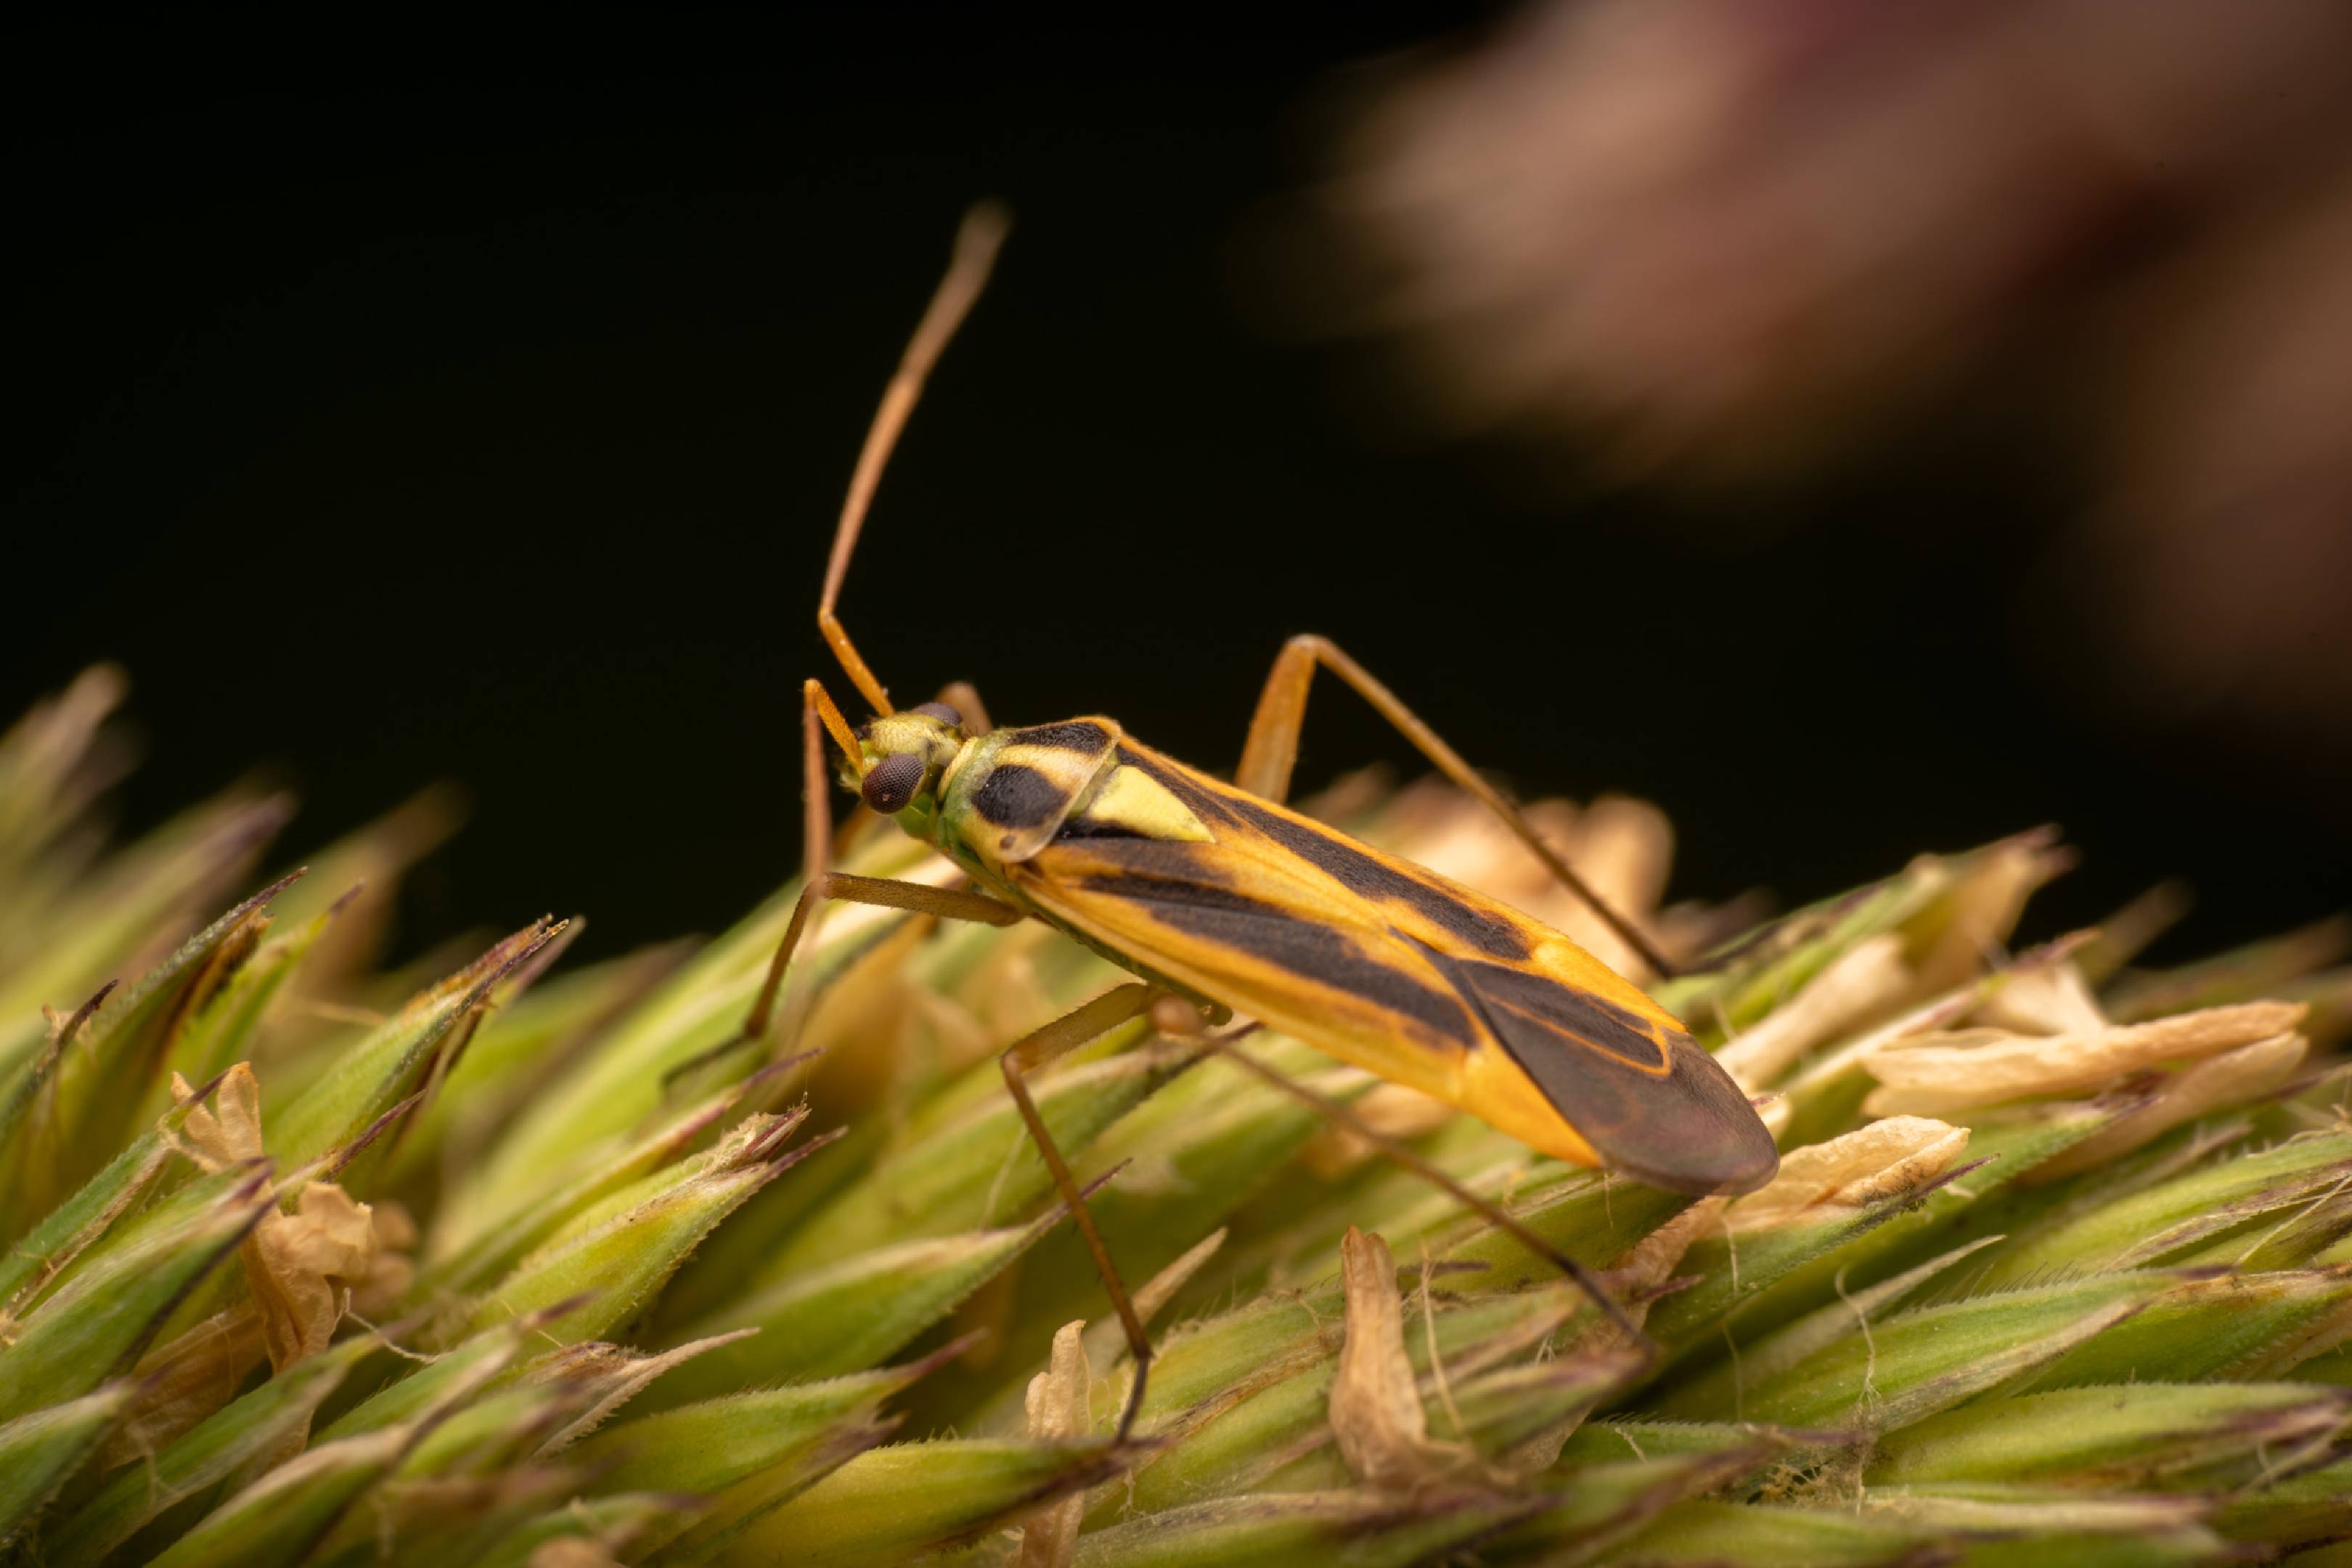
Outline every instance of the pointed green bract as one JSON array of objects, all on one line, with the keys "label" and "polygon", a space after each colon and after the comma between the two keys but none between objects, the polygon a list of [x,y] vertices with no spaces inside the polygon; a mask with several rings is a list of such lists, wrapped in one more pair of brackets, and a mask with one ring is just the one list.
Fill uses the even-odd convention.
[{"label": "pointed green bract", "polygon": [[1740,1408],[1744,1388],[1783,1374],[1813,1355],[1881,1321],[1935,1278],[1991,1244],[1995,1237],[1963,1246],[1874,1287],[1854,1290],[1761,1339],[1737,1343],[1737,1354],[1717,1361],[1706,1371],[1675,1384],[1673,1393],[1654,1396],[1672,1403],[1676,1409],[1727,1414]]},{"label": "pointed green bract", "polygon": [[2283,1211],[2328,1194],[2352,1175],[2352,1134],[2305,1138],[2273,1149],[2211,1162],[2198,1170],[2082,1212],[2061,1212],[2042,1226],[2015,1235],[1992,1261],[1992,1281],[2023,1279],[2053,1267],[2130,1268],[2168,1261],[2226,1235],[2284,1217]]},{"label": "pointed green bract", "polygon": [[[683,959],[686,943],[675,943],[575,969],[564,963],[492,1010],[446,1077],[441,1091],[406,1131],[392,1161],[395,1183],[420,1176],[445,1162],[457,1172],[474,1168],[536,1094],[560,1082],[573,1058]],[[467,1212],[467,1199],[488,1196],[470,1189],[447,1194],[437,1216],[436,1243],[446,1254],[503,1217],[486,1211]],[[595,1149],[566,1151],[572,1165],[593,1162]],[[538,968],[561,956],[552,943],[532,961]],[[566,925],[565,938],[582,931],[586,921],[576,919]],[[520,1204],[535,1194],[517,1190],[509,1200]]]},{"label": "pointed green bract", "polygon": [[[1638,1359],[1623,1352],[1613,1355],[1581,1355],[1507,1366],[1450,1383],[1442,1393],[1433,1386],[1423,1401],[1430,1432],[1506,1470],[1526,1468],[1601,1401],[1622,1392],[1639,1370]],[[1253,1489],[1274,1494],[1345,1489],[1354,1479],[1335,1446],[1323,1444],[1266,1474]]]},{"label": "pointed green bract", "polygon": [[1835,1296],[1835,1277],[1843,1273],[1850,1287],[1879,1282],[1951,1247],[1999,1232],[2012,1215],[2002,1206],[2021,1184],[2031,1184],[2036,1166],[2114,1124],[2119,1113],[2114,1107],[2059,1101],[1959,1118],[1970,1132],[1961,1168],[1903,1203],[1830,1253],[1807,1260],[1783,1279],[1742,1300],[1738,1316],[1752,1334]]},{"label": "pointed green bract", "polygon": [[2026,895],[2064,867],[2052,833],[2040,829],[1954,856],[1922,855],[1895,877],[1791,913],[1703,960],[1699,972],[1657,986],[1656,994],[1667,1009],[1706,1029],[1746,1027],[1766,1016],[1841,954],[1869,936],[1891,931],[1902,936],[1906,959],[1930,971],[1955,963],[1968,964],[1985,941],[2003,939]]},{"label": "pointed green bract", "polygon": [[0,1318],[16,1316],[76,1259],[104,1240],[117,1221],[137,1206],[179,1160],[167,1140],[184,1125],[187,1107],[182,1105],[166,1115],[162,1124],[129,1142],[117,1156],[69,1198],[53,1208],[0,1259]]},{"label": "pointed green bract", "polygon": [[174,948],[233,892],[229,889],[292,813],[290,798],[234,792],[175,817],[81,876],[38,912],[38,941],[0,976],[0,1076],[16,1069],[37,1047],[40,1036],[38,1011],[44,1005],[70,1005],[111,979],[127,980]]},{"label": "pointed green bract", "polygon": [[340,1056],[331,1070],[267,1122],[265,1142],[268,1152],[289,1170],[299,1169],[359,1139],[375,1121],[425,1089],[440,1051],[459,1026],[488,1000],[493,988],[561,930],[542,921],[500,942],[474,963],[416,998],[396,1016]]},{"label": "pointed green bract", "polygon": [[920,1363],[913,1367],[858,1374],[787,1387],[748,1392],[673,1408],[614,1428],[583,1444],[570,1458],[598,1477],[598,1489],[691,1495],[709,1500],[707,1510],[681,1525],[677,1539],[662,1541],[673,1561],[704,1560],[760,1520],[887,1436],[894,1423],[881,1415],[882,1404],[929,1369]]},{"label": "pointed green bract", "polygon": [[1822,1213],[1801,1212],[1769,1228],[1700,1236],[1685,1253],[1677,1271],[1699,1282],[1660,1301],[1644,1327],[1669,1346],[1694,1345],[1717,1334],[1722,1324],[1737,1321],[1742,1308],[1763,1295],[1768,1288],[1817,1260],[1843,1254],[1848,1247],[1919,1201],[1917,1194],[1891,1195],[1858,1208],[1823,1205]]},{"label": "pointed green bract", "polygon": [[[486,1352],[436,1363],[443,1374],[400,1404],[401,1420],[346,1420],[314,1440],[307,1452],[272,1468],[223,1500],[156,1560],[175,1568],[247,1563],[263,1565],[299,1563],[333,1540],[351,1510],[400,1475],[404,1466],[425,1441],[493,1383],[510,1359],[520,1336],[511,1333],[484,1336],[490,1343]],[[381,1417],[393,1412],[380,1398],[376,1414]]]},{"label": "pointed green bract", "polygon": [[76,1400],[39,1408],[0,1426],[0,1550],[12,1545],[30,1530],[37,1514],[93,1454],[128,1412],[137,1393],[133,1384],[120,1381]]},{"label": "pointed green bract", "polygon": [[1646,1563],[1715,1563],[1733,1561],[1763,1568],[1906,1568],[1924,1563],[1955,1563],[1982,1568],[2018,1563],[2032,1568],[2155,1568],[2214,1561],[2223,1543],[2196,1526],[2125,1532],[2053,1531],[2033,1538],[2018,1527],[1957,1531],[1843,1508],[1755,1505],[1697,1501],[1678,1504],[1623,1548],[1626,1558]]},{"label": "pointed green bract", "polygon": [[789,1561],[803,1568],[856,1568],[898,1563],[922,1550],[967,1539],[1113,1473],[1118,1462],[1108,1444],[983,1440],[942,1440],[879,1447],[860,1455],[730,1542],[721,1561],[749,1565]]},{"label": "pointed green bract", "polygon": [[1677,1415],[1715,1415],[1789,1426],[1874,1432],[1893,1430],[2046,1364],[2158,1300],[2177,1280],[2161,1274],[2123,1274],[1981,1296],[1911,1311],[1834,1342],[1785,1369],[1737,1390],[1735,1411],[1687,1410],[1669,1400],[1664,1408]]},{"label": "pointed green bract", "polygon": [[1750,1434],[1746,1440],[1712,1450],[1601,1463],[1578,1461],[1561,1466],[1545,1480],[1545,1506],[1507,1530],[1484,1550],[1517,1558],[1523,1553],[1547,1564],[1575,1564],[1596,1561],[1675,1504],[1720,1489],[1758,1470],[1785,1446],[1764,1434]]},{"label": "pointed green bract", "polygon": [[275,886],[244,901],[190,939],[130,990],[108,994],[76,1023],[79,1026],[25,1066],[19,1078],[0,1090],[0,1194],[5,1194],[5,1234],[14,1237],[102,1167],[97,1151],[115,1152],[131,1136],[141,1107],[163,1082],[163,1064],[189,1014],[249,955],[267,922],[261,910],[277,890]]},{"label": "pointed green bract", "polygon": [[1972,1403],[1890,1435],[1876,1447],[1868,1474],[1873,1483],[1912,1485],[1975,1481],[2096,1483],[2123,1489],[2177,1481],[2191,1472],[2226,1464],[2257,1469],[2263,1454],[2329,1439],[2352,1415],[2352,1394],[2294,1384],[2144,1384],[2066,1389]]},{"label": "pointed green bract", "polygon": [[127,1468],[43,1538],[46,1556],[54,1568],[98,1563],[164,1510],[299,1449],[314,1412],[375,1346],[369,1338],[353,1338],[268,1380],[166,1446],[151,1462]]},{"label": "pointed green bract", "polygon": [[[572,1151],[601,1138],[625,1133],[661,1104],[667,1076],[737,1038],[798,897],[797,886],[788,884],[730,931],[681,965],[586,1049],[565,1078],[528,1106],[467,1184],[462,1202],[499,1211],[518,1205],[538,1190],[549,1172],[562,1169]],[[820,985],[906,919],[897,911],[850,905],[832,911],[812,949],[804,951],[800,983]],[[921,848],[894,836],[872,841],[837,868],[874,875],[902,874],[925,858]],[[736,1077],[747,1076],[766,1059],[756,1050],[744,1049],[717,1065]]]},{"label": "pointed green bract", "polygon": [[466,1330],[469,1334],[520,1316],[544,1314],[537,1331],[564,1343],[598,1337],[639,1312],[701,1239],[796,1157],[779,1146],[796,1126],[792,1118],[753,1117],[704,1159],[683,1165],[641,1201],[606,1219],[561,1233],[538,1251],[521,1260],[477,1308]]},{"label": "pointed green bract", "polygon": [[[430,1270],[428,1278],[434,1288],[462,1291],[479,1289],[509,1270],[527,1252],[566,1227],[594,1223],[593,1214],[626,1211],[649,1199],[665,1166],[686,1153],[705,1135],[719,1125],[742,1094],[741,1086],[731,1087],[660,1123],[645,1135],[582,1165],[573,1179],[546,1190],[537,1201],[467,1236],[451,1237],[449,1253]],[[805,1117],[804,1106],[786,1112],[778,1136],[788,1136]]]},{"label": "pointed green bract", "polygon": [[835,1375],[876,1363],[895,1354],[1034,1245],[1058,1215],[1028,1226],[898,1244],[816,1268],[705,1320],[692,1331],[703,1336],[748,1328],[759,1330],[684,1369],[659,1392],[665,1401],[700,1397],[778,1380]]},{"label": "pointed green bract", "polygon": [[394,1359],[400,1374],[329,1426],[320,1436],[330,1442],[421,1419],[426,1414],[462,1400],[467,1391],[496,1380],[522,1353],[526,1335],[537,1328],[536,1319],[526,1319],[501,1326],[497,1331],[477,1333],[446,1352],[419,1363],[405,1357]]},{"label": "pointed green bract", "polygon": [[417,1435],[416,1429],[401,1426],[325,1445],[282,1465],[214,1510],[154,1560],[153,1568],[268,1568],[299,1563],[331,1532],[339,1520],[378,1483],[392,1475]]},{"label": "pointed green bract", "polygon": [[2036,1377],[2037,1388],[2128,1382],[2160,1374],[2170,1380],[2266,1378],[2284,1375],[2309,1359],[2352,1339],[2352,1268],[2338,1266],[2326,1269],[2230,1275],[2185,1281],[2126,1321],[2067,1353]]},{"label": "pointed green bract", "polygon": [[1396,1568],[1441,1557],[1537,1510],[1541,1500],[1466,1489],[1394,1497],[1361,1492],[1277,1493],[1203,1503],[1108,1528],[1082,1538],[1075,1563],[1089,1568],[1274,1568],[1344,1554],[1343,1561],[1367,1568]]},{"label": "pointed green bract", "polygon": [[[1110,1178],[1088,1204],[1103,1234],[1118,1237],[1117,1258],[1139,1279],[1157,1273],[1229,1223],[1245,1222],[1325,1122],[1311,1110],[1220,1058],[1196,1064],[1119,1122],[1115,1136],[1098,1140],[1076,1166],[1078,1179]],[[1017,1412],[1029,1373],[1044,1363],[1055,1328],[1076,1318],[1094,1318],[1102,1350],[1096,1365],[1125,1352],[1118,1325],[1076,1227],[1065,1227],[1045,1237],[1009,1277],[1016,1287],[999,1363],[1006,1377],[983,1403],[982,1430],[1019,1429],[992,1417],[999,1412]],[[1313,1085],[1344,1100],[1362,1091],[1367,1076],[1324,1071]],[[1279,1042],[1272,1059],[1294,1058],[1311,1068],[1321,1058],[1292,1042]],[[1195,1284],[1178,1293],[1179,1303],[1213,1302],[1218,1293]],[[1182,1305],[1163,1314],[1163,1321],[1175,1321]]]},{"label": "pointed green bract", "polygon": [[192,1084],[204,1084],[251,1055],[263,1019],[333,921],[335,910],[331,908],[299,923],[285,934],[268,936],[194,1012],[170,1044],[166,1064],[167,1072],[176,1072]]},{"label": "pointed green bract", "polygon": [[2268,1486],[2244,1489],[2217,1510],[2213,1523],[2219,1531],[2231,1540],[2281,1550],[2346,1539],[2352,1529],[2352,1459],[2339,1459],[2280,1478]]},{"label": "pointed green bract", "polygon": [[134,1243],[119,1247],[76,1275],[19,1321],[0,1351],[0,1422],[93,1392],[106,1379],[127,1373],[180,1301],[227,1258],[274,1202],[266,1174],[234,1170],[205,1181],[184,1223],[157,1227]]}]

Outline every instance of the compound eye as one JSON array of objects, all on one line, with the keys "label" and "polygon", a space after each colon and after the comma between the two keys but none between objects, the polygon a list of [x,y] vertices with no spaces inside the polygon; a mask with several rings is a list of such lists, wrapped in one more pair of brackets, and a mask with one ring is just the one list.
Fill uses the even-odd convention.
[{"label": "compound eye", "polygon": [[952,727],[961,729],[963,718],[955,708],[944,702],[927,702],[916,706],[910,711],[938,720]]},{"label": "compound eye", "polygon": [[922,757],[903,752],[881,759],[866,774],[860,786],[861,798],[869,808],[883,816],[892,816],[905,809],[911,803],[927,770]]}]

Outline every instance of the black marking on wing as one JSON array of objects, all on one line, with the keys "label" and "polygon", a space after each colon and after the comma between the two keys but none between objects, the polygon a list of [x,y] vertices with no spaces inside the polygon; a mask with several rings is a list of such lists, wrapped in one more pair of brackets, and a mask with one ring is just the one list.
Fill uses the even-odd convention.
[{"label": "black marking on wing", "polygon": [[1074,876],[1125,875],[1139,879],[1199,885],[1217,889],[1231,888],[1233,879],[1218,859],[1218,846],[1199,841],[1158,839],[1136,836],[1120,842],[1089,845]]},{"label": "black marking on wing", "polygon": [[1066,803],[1066,791],[1039,770],[1016,763],[1000,763],[991,769],[971,795],[971,805],[982,818],[1002,828],[1034,828],[1052,819]]},{"label": "black marking on wing", "polygon": [[1057,843],[1077,840],[1117,839],[1142,839],[1148,837],[1131,827],[1118,823],[1091,820],[1075,814],[1056,831],[1053,842]]},{"label": "black marking on wing", "polygon": [[1081,873],[1071,880],[1075,889],[1147,905],[1153,919],[1178,931],[1269,963],[1323,989],[1342,991],[1424,1026],[1433,1033],[1467,1049],[1478,1046],[1478,1033],[1466,1008],[1454,997],[1423,984],[1369,953],[1345,931],[1209,881],[1135,871],[1113,870]]},{"label": "black marking on wing", "polygon": [[1402,873],[1368,854],[1334,830],[1308,826],[1240,795],[1211,794],[1190,781],[1151,766],[1127,747],[1119,748],[1120,760],[1139,766],[1177,794],[1198,816],[1236,820],[1317,867],[1360,896],[1400,901],[1467,946],[1492,958],[1513,961],[1528,959],[1531,950],[1521,933],[1509,922],[1456,900],[1444,889]]},{"label": "black marking on wing", "polygon": [[1102,725],[1087,721],[1073,721],[1013,730],[1007,734],[1008,743],[1093,754],[1101,752],[1110,741],[1110,736]]},{"label": "black marking on wing", "polygon": [[1670,1059],[1654,1037],[1652,1021],[1634,1012],[1540,974],[1497,965],[1456,963],[1456,967],[1474,970],[1477,1003],[1490,1015],[1507,1009],[1538,1028],[1565,1031],[1595,1048],[1624,1059],[1627,1065],[1650,1073],[1664,1072]]},{"label": "black marking on wing", "polygon": [[[1654,1186],[1698,1194],[1752,1191],[1770,1179],[1779,1165],[1772,1137],[1730,1076],[1683,1030],[1668,1030],[1662,1055],[1647,1020],[1571,987],[1511,968],[1450,957],[1423,944],[1422,951],[1447,978],[1550,1103],[1612,1166]],[[1671,1068],[1662,1077],[1654,1074],[1660,1062]],[[1651,1072],[1632,1065],[1652,1063]]]}]

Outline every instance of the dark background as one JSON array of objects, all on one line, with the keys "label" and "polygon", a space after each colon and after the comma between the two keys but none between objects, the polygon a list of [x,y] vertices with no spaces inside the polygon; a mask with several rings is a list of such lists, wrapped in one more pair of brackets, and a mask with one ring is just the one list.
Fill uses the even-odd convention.
[{"label": "dark background", "polygon": [[[1099,710],[1202,766],[1230,767],[1259,680],[1285,633],[1316,628],[1347,644],[1472,756],[1531,792],[1627,789],[1663,803],[1683,834],[1677,893],[1817,896],[1941,848],[2057,819],[2090,858],[2038,908],[2035,935],[2091,920],[2165,873],[2189,877],[2203,903],[2174,951],[2206,949],[2352,903],[2340,784],[2159,711],[2124,726],[2017,595],[2078,481],[1996,418],[1937,431],[1802,489],[1709,500],[1528,481],[1513,448],[1396,441],[1376,347],[1300,338],[1265,266],[1318,169],[1316,130],[1349,62],[1441,37],[1453,7],[1355,9],[1269,31],[1247,15],[1046,26],[995,13],[887,10],[855,21],[577,13],[548,35],[319,36],[128,21],[14,37],[9,47],[5,647],[0,707],[12,712],[99,657],[127,664],[148,759],[121,800],[131,827],[266,763],[305,794],[297,852],[446,776],[471,793],[474,820],[412,892],[412,937],[583,910],[590,952],[726,922],[796,863],[796,683],[827,666],[809,624],[832,517],[871,408],[970,198],[1002,195],[1019,216],[997,283],[948,359],[889,478],[844,604],[847,620],[902,701],[965,676],[1013,722]],[[1334,687],[1318,699],[1300,781],[1404,751]],[[1801,532],[1745,526],[1759,510],[1822,523]]]}]

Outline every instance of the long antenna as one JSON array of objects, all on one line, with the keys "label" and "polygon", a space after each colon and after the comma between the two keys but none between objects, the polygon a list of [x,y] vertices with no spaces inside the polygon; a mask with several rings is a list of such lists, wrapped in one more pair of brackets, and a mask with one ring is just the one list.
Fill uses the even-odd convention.
[{"label": "long antenna", "polygon": [[884,467],[917,403],[930,371],[983,289],[1011,223],[1009,209],[993,201],[979,203],[967,211],[958,230],[949,267],[905,351],[866,435],[837,524],[817,616],[819,628],[845,673],[877,715],[894,712],[885,689],[863,659],[835,612],[847,567]]}]

